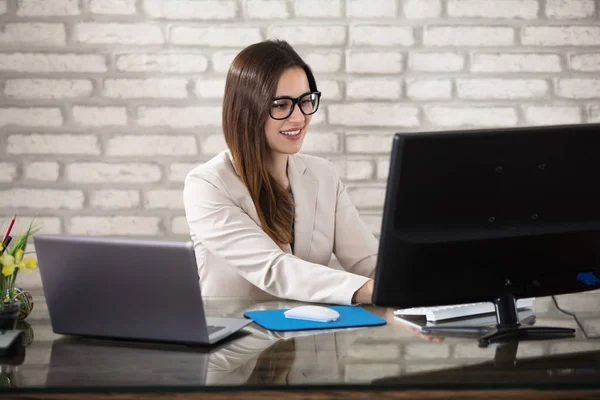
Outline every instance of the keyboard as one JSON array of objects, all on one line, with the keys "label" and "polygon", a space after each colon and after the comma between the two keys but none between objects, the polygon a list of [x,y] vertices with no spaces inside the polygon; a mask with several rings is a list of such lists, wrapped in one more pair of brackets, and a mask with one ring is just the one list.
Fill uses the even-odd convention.
[{"label": "keyboard", "polygon": [[[478,303],[472,303],[453,305],[426,307],[419,307],[395,310],[393,315],[400,316],[425,316],[427,321],[434,322],[443,320],[473,316],[482,314],[495,313],[495,307],[493,303],[489,302],[482,302]],[[531,308],[533,305],[534,298],[517,299],[517,309]]]}]

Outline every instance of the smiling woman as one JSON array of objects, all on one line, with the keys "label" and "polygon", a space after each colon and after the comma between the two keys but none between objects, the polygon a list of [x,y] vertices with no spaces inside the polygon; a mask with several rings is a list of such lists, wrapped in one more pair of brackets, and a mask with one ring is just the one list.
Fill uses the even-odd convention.
[{"label": "smiling woman", "polygon": [[[185,211],[195,249],[202,291],[205,296],[241,296],[266,297],[273,296],[304,301],[349,304],[355,302],[370,303],[378,244],[374,236],[362,221],[345,188],[328,161],[299,153],[313,114],[318,111],[321,96],[311,69],[287,42],[274,40],[257,43],[241,51],[233,61],[227,76],[223,105],[223,130],[228,149],[211,160],[191,171],[186,177],[184,191]],[[333,252],[345,270],[328,267]]]}]

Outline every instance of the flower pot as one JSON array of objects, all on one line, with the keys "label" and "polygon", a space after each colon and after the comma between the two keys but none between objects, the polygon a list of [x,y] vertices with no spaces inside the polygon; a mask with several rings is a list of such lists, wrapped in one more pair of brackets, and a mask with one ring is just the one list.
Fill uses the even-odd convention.
[{"label": "flower pot", "polygon": [[15,329],[18,321],[20,309],[20,303],[18,300],[13,303],[15,304],[4,303],[0,308],[0,330],[11,330]]}]

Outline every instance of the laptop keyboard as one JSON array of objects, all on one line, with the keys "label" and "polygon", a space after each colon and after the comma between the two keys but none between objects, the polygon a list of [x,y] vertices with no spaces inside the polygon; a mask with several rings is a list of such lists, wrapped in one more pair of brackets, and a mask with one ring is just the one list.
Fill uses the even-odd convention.
[{"label": "laptop keyboard", "polygon": [[225,328],[224,326],[219,326],[207,325],[208,333],[209,337],[212,334]]}]

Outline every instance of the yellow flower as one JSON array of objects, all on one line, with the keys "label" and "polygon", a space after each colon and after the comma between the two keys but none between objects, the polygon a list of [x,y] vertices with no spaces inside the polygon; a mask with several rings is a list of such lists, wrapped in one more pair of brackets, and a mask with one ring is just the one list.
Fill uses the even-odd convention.
[{"label": "yellow flower", "polygon": [[8,254],[3,254],[0,258],[0,262],[2,265],[2,275],[6,276],[10,276],[14,273],[16,265],[15,266],[15,261],[14,257]]},{"label": "yellow flower", "polygon": [[26,273],[30,273],[33,269],[37,268],[37,263],[35,259],[31,257],[29,257],[24,260],[20,262],[17,266],[22,271]]},{"label": "yellow flower", "polygon": [[18,249],[15,254],[15,263],[19,264],[22,260],[24,254],[24,250],[22,249]]}]

